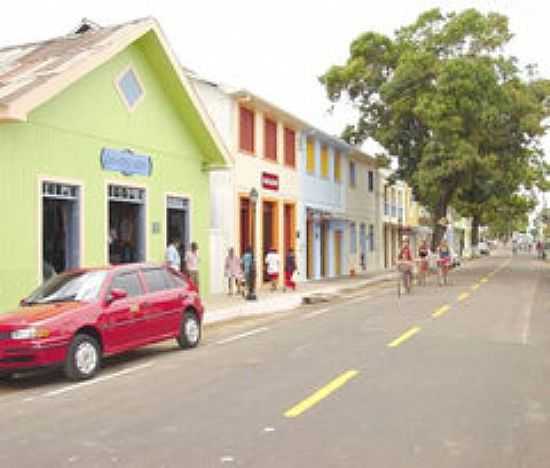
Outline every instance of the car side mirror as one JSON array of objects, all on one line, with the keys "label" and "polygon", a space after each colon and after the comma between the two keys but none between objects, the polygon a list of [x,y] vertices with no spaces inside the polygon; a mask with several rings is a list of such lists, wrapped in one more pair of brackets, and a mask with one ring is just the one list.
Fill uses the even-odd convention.
[{"label": "car side mirror", "polygon": [[113,288],[110,292],[108,296],[107,301],[109,304],[122,299],[126,298],[128,295],[127,291],[117,288]]}]

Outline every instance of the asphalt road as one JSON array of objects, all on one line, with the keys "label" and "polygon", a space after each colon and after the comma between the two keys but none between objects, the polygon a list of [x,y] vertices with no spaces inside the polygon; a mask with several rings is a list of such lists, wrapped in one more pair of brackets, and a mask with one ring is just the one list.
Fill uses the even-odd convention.
[{"label": "asphalt road", "polygon": [[550,267],[526,255],[510,256],[505,253],[476,261],[453,273],[451,286],[438,288],[432,280],[427,287],[414,289],[413,294],[397,299],[394,283],[366,289],[332,303],[299,308],[293,312],[208,328],[203,345],[194,351],[178,351],[172,343],[148,348],[107,361],[99,377],[83,384],[69,384],[59,375],[36,375],[0,385],[0,467],[251,467],[550,467]]}]

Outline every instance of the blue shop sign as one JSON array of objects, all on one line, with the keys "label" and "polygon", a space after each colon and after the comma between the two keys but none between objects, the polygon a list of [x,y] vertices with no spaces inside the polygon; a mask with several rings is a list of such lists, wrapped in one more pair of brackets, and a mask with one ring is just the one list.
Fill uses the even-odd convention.
[{"label": "blue shop sign", "polygon": [[152,172],[152,160],[150,156],[136,154],[129,150],[119,150],[107,148],[103,148],[101,152],[101,164],[103,169],[116,172],[119,172],[125,175],[135,175],[150,176]]}]

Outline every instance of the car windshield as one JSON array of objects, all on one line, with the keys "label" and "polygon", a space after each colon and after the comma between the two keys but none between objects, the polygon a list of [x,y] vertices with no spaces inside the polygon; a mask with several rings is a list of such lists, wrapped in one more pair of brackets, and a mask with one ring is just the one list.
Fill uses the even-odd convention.
[{"label": "car windshield", "polygon": [[80,301],[91,301],[97,299],[101,290],[101,286],[107,274],[107,271],[86,271],[84,272],[71,272],[58,275],[51,278],[43,284],[27,298],[22,302],[25,304],[40,304],[57,302]]}]

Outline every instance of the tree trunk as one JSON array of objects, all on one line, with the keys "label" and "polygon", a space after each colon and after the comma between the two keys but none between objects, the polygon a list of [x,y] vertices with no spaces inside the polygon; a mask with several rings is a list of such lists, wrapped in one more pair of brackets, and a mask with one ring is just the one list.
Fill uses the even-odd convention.
[{"label": "tree trunk", "polygon": [[446,217],[447,209],[447,205],[440,202],[436,208],[433,214],[433,221],[434,223],[433,228],[433,232],[431,248],[432,252],[435,252],[437,249],[446,232],[447,227],[438,223],[442,218]]},{"label": "tree trunk", "polygon": [[479,235],[480,221],[480,217],[479,215],[475,215],[472,220],[472,229],[471,233],[472,239],[472,248],[476,248],[476,250],[479,243]]}]

